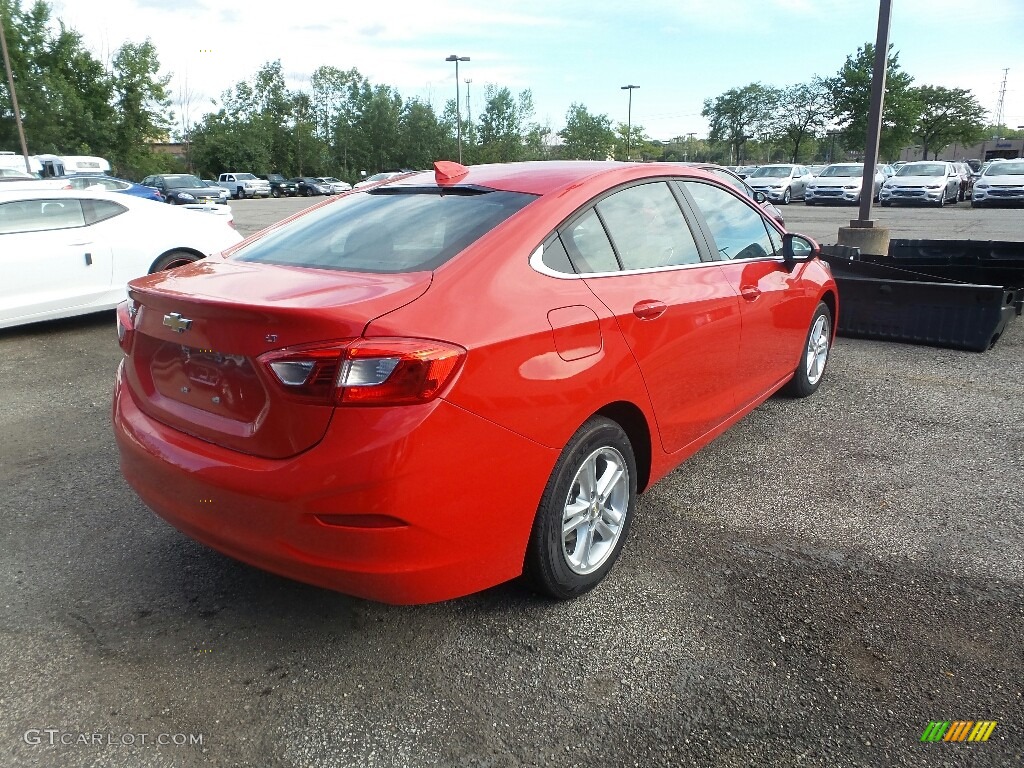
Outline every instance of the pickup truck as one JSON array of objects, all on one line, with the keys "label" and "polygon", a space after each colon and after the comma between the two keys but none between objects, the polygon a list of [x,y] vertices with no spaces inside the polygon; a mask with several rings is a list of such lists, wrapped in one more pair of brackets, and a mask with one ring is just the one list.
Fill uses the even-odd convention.
[{"label": "pickup truck", "polygon": [[270,183],[270,196],[277,198],[284,196],[296,196],[298,193],[296,183],[280,174],[275,173],[259,176]]},{"label": "pickup truck", "polygon": [[268,181],[258,178],[251,173],[239,172],[221,173],[218,180],[218,185],[227,188],[235,198],[242,199],[249,197],[269,197],[271,193],[271,186]]}]

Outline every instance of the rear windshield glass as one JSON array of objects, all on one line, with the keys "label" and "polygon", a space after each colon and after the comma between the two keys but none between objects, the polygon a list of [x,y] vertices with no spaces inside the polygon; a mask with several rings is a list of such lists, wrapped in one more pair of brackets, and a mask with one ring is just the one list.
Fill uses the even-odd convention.
[{"label": "rear windshield glass", "polygon": [[375,273],[400,273],[435,269],[535,199],[533,195],[511,192],[469,189],[407,188],[380,189],[346,196],[264,237],[238,252],[233,258],[238,261]]}]

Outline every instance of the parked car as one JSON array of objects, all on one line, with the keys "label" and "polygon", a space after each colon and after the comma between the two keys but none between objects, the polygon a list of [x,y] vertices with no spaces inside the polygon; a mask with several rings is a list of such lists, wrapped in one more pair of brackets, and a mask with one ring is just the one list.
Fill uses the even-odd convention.
[{"label": "parked car", "polygon": [[327,188],[329,194],[337,194],[348,191],[352,189],[352,185],[334,177],[317,177],[317,179],[323,186]]},{"label": "parked car", "polygon": [[703,163],[689,163],[688,165],[707,171],[731,186],[743,195],[762,207],[780,226],[785,227],[785,221],[781,212],[768,198],[763,192],[755,191],[745,180],[741,179],[727,167]]},{"label": "parked car", "polygon": [[296,183],[280,174],[268,174],[260,177],[265,180],[270,184],[270,196],[278,198],[285,196],[294,196],[298,194]]},{"label": "parked car", "polygon": [[72,189],[69,181],[65,179],[43,179],[38,176],[14,169],[8,168],[0,168],[0,191],[51,189]]},{"label": "parked car", "polygon": [[880,191],[880,202],[882,206],[889,206],[895,203],[924,203],[942,207],[948,202],[957,203],[961,182],[960,175],[951,163],[940,161],[916,161],[906,163],[900,167],[895,176],[884,183]]},{"label": "parked car", "polygon": [[271,196],[271,185],[267,180],[257,177],[251,173],[245,172],[230,172],[220,174],[218,178],[218,184],[227,188],[233,197],[239,199],[262,197],[266,198]]},{"label": "parked car", "polygon": [[1024,204],[1024,159],[992,161],[974,184],[971,201],[972,207],[1000,204]]},{"label": "parked car", "polygon": [[[835,163],[825,167],[818,176],[807,184],[804,197],[806,206],[826,202],[842,202],[856,204],[860,203],[863,171],[863,163]],[[882,172],[876,172],[872,194],[876,199],[884,178]]]},{"label": "parked car", "polygon": [[0,285],[0,328],[109,309],[126,299],[126,283],[136,277],[188,263],[224,249],[243,239],[225,219],[156,205],[140,197],[97,190],[44,190],[0,192],[0,272],[5,276]]},{"label": "parked car", "polygon": [[201,179],[203,185],[216,192],[219,196],[217,203],[227,205],[229,200],[231,197],[231,191],[227,188],[223,186],[218,182],[213,180]]},{"label": "parked car", "polygon": [[595,586],[613,568],[633,523],[637,495],[781,388],[796,396],[810,396],[822,382],[838,310],[837,289],[812,240],[784,232],[758,207],[707,172],[677,164],[550,161],[465,167],[451,162],[311,208],[219,259],[131,282],[130,301],[118,309],[124,357],[116,377],[113,420],[124,476],[146,504],[187,535],[260,568],[362,597],[397,603],[429,602],[461,596],[525,574],[544,593],[567,600]]},{"label": "parked car", "polygon": [[382,172],[374,174],[361,181],[357,182],[353,187],[354,189],[358,189],[392,179],[397,177],[403,175],[404,171],[392,171],[388,172]]},{"label": "parked car", "polygon": [[104,175],[87,175],[83,174],[65,178],[72,189],[87,190],[100,189],[113,192],[119,192],[130,195],[160,202],[164,202],[164,197],[159,189]]},{"label": "parked car", "polygon": [[296,184],[297,194],[301,196],[308,196],[325,195],[330,194],[328,187],[315,177],[297,177],[291,180]]},{"label": "parked car", "polygon": [[757,169],[758,165],[746,165],[737,167],[735,172],[740,178],[745,179],[755,170]]},{"label": "parked car", "polygon": [[11,178],[9,179],[30,180],[38,180],[39,177],[14,168],[0,167],[0,179]]},{"label": "parked car", "polygon": [[196,176],[189,174],[162,174],[144,177],[142,185],[157,188],[164,196],[167,203],[176,205],[195,204],[218,204],[221,198],[220,192],[207,186]]},{"label": "parked car", "polygon": [[747,176],[745,180],[753,189],[764,192],[772,202],[777,202],[787,206],[792,199],[803,199],[806,186],[814,177],[808,169],[802,165],[784,164],[772,164],[758,167]]}]

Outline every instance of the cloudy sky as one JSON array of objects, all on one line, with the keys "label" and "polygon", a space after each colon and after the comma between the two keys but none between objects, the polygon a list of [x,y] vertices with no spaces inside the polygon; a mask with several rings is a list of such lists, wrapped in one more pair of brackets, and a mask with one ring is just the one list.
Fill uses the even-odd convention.
[{"label": "cloudy sky", "polygon": [[[691,132],[704,136],[707,126],[700,114],[704,99],[755,81],[780,87],[835,73],[858,46],[876,39],[878,0],[588,0],[474,0],[378,0],[374,2],[304,0],[51,0],[57,16],[82,34],[86,45],[104,59],[124,41],[153,40],[176,95],[185,82],[196,96],[197,116],[234,83],[251,78],[263,63],[280,59],[291,88],[308,88],[309,75],[320,65],[357,69],[374,84],[389,84],[406,97],[429,101],[438,112],[455,93],[455,72],[447,54],[471,57],[459,67],[463,111],[468,77],[472,112],[477,116],[486,84],[533,91],[537,120],[559,131],[571,103],[582,103],[591,113],[606,114],[616,123],[627,121],[627,94],[620,86],[634,83],[632,117],[652,138],[665,140]],[[895,0],[891,33],[902,66],[919,83],[971,89],[993,119],[1005,68],[1009,68],[1003,122],[1012,127],[1024,125],[1024,5],[1021,0]]]}]

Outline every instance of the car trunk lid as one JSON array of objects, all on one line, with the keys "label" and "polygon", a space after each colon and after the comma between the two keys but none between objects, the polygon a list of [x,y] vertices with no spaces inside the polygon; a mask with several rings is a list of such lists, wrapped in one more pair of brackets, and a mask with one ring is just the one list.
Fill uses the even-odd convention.
[{"label": "car trunk lid", "polygon": [[265,458],[285,458],[310,448],[324,436],[333,412],[332,406],[295,400],[282,392],[258,358],[267,352],[307,344],[358,338],[370,321],[419,297],[430,284],[432,273],[366,274],[273,265],[207,260],[177,270],[159,273],[132,282],[129,293],[136,306],[131,351],[126,363],[126,379],[140,408],[154,419],[193,436],[224,447]]}]

